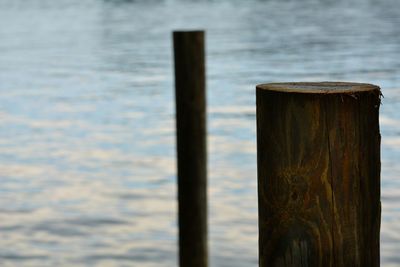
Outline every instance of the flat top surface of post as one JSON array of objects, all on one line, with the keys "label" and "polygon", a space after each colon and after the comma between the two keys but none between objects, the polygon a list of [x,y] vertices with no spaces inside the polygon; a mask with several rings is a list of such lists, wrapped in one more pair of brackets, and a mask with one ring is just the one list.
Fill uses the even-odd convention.
[{"label": "flat top surface of post", "polygon": [[179,30],[173,31],[173,34],[176,35],[191,35],[200,34],[204,34],[204,30],[199,30],[193,29],[195,30]]},{"label": "flat top surface of post", "polygon": [[377,85],[362,83],[340,82],[289,82],[287,83],[270,83],[257,85],[256,88],[260,90],[274,91],[279,92],[295,93],[316,94],[351,94],[361,92],[376,91],[380,91],[380,89]]}]

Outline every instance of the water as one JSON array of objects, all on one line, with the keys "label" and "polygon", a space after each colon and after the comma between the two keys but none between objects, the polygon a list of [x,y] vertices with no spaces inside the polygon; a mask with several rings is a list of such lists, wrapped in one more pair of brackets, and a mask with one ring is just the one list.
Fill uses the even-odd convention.
[{"label": "water", "polygon": [[211,266],[230,267],[257,266],[257,210],[255,122],[255,85],[262,82],[335,80],[369,82],[380,85],[385,96],[381,110],[382,154],[382,204],[381,259],[383,267],[400,266],[400,182],[399,178],[400,142],[400,4],[397,0],[357,0],[353,1],[305,0],[301,1],[259,0],[186,1],[182,0],[137,1],[75,0],[0,0],[0,266],[131,266],[152,267],[177,265],[174,108],[171,31],[175,29],[207,29],[209,159],[210,241]]}]

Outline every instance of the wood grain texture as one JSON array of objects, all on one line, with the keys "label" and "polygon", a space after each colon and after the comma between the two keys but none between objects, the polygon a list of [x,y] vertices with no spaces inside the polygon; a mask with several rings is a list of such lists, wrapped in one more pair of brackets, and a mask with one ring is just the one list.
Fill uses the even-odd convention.
[{"label": "wood grain texture", "polygon": [[343,83],[286,83],[257,86],[257,132],[259,219],[259,266],[287,267],[292,266],[379,266],[380,196],[380,145],[379,122],[380,89],[376,86],[365,84]]},{"label": "wood grain texture", "polygon": [[175,65],[176,109],[178,186],[178,212],[179,234],[179,262],[181,267],[208,267],[207,231],[207,162],[206,139],[206,102],[205,79],[205,64],[204,31],[199,31],[173,32]]}]

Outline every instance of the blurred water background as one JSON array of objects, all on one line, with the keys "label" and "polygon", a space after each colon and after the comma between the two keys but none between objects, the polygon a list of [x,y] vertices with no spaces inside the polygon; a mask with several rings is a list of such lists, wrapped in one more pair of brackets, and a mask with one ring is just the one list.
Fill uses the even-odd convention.
[{"label": "blurred water background", "polygon": [[280,0],[208,0],[134,0],[130,1],[80,0],[0,0],[0,266],[129,266],[152,267],[177,266],[176,190],[173,73],[171,31],[175,29],[207,29],[208,101],[210,264],[216,267],[234,267],[257,266],[257,204],[256,181],[255,84],[276,81],[312,81],[331,80],[368,82],[381,85],[385,97],[381,109],[382,155],[382,204],[381,259],[383,267],[400,266],[400,101],[400,2],[396,0],[304,0],[300,1]]}]

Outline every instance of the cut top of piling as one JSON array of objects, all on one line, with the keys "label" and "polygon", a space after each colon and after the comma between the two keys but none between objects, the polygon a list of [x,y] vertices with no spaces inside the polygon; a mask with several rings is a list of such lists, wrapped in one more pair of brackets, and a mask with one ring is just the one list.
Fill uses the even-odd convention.
[{"label": "cut top of piling", "polygon": [[261,84],[256,86],[257,90],[263,90],[279,92],[290,93],[317,94],[351,94],[363,92],[380,92],[380,88],[376,85],[364,83],[340,82],[289,82],[285,83],[273,83]]}]

